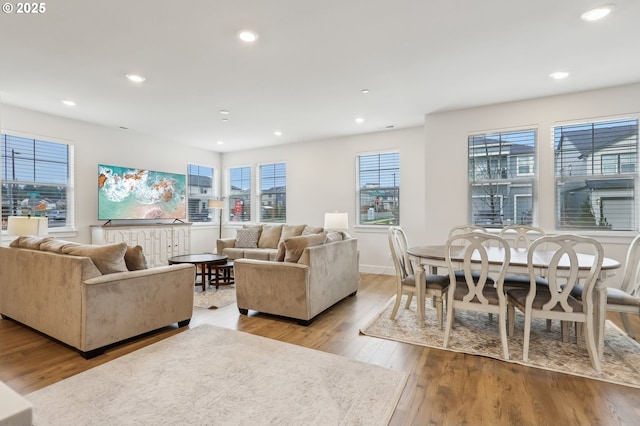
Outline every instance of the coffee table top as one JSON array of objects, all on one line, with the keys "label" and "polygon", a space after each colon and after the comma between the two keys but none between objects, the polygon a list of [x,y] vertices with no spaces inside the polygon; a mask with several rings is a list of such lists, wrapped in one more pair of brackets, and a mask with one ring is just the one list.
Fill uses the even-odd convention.
[{"label": "coffee table top", "polygon": [[199,254],[192,254],[175,256],[168,259],[168,262],[171,264],[186,263],[201,264],[203,263],[208,264],[215,264],[219,263],[224,264],[227,262],[228,256],[223,254],[203,253]]}]

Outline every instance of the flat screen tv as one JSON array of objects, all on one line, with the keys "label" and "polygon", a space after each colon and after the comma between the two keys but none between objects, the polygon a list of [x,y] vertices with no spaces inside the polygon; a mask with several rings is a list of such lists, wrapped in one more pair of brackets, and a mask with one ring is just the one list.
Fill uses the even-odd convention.
[{"label": "flat screen tv", "polygon": [[98,220],[151,219],[186,219],[186,208],[187,190],[186,175],[140,169],[98,164]]}]

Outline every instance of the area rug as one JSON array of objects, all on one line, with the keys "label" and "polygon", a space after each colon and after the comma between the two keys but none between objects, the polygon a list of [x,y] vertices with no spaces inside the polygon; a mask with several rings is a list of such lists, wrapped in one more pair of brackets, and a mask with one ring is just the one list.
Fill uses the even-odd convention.
[{"label": "area rug", "polygon": [[203,292],[200,288],[194,293],[194,306],[195,306],[207,309],[214,309],[223,307],[236,302],[236,293],[235,286],[220,286],[218,289],[210,288]]},{"label": "area rug", "polygon": [[[559,321],[553,321],[551,331],[546,331],[546,319],[533,319],[528,362],[522,361],[524,315],[516,311],[516,319],[514,335],[509,337],[509,348],[510,358],[508,362],[640,388],[640,344],[628,336],[610,321],[606,322],[604,350],[600,374],[592,368],[584,341],[576,345],[573,327],[570,327],[569,343],[562,343]],[[426,327],[418,328],[415,297],[409,309],[404,308],[406,300],[404,295],[395,320],[391,320],[390,316],[395,300],[395,295],[382,311],[361,329],[361,333],[370,336],[434,348],[443,349],[444,330],[440,329],[437,324],[436,311],[428,298],[426,313]],[[451,333],[447,350],[503,360],[502,348],[496,314],[490,320],[488,314],[457,310],[455,324]]]},{"label": "area rug", "polygon": [[34,407],[34,425],[222,425],[383,425],[388,423],[408,379],[408,374],[355,360],[245,333],[204,324],[181,333],[27,395]]}]

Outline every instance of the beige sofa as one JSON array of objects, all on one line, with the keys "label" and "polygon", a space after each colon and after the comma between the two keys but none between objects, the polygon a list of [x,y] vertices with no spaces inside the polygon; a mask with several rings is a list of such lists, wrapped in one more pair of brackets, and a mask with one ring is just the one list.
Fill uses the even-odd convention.
[{"label": "beige sofa", "polygon": [[[109,246],[88,246],[47,238],[21,237],[13,243],[14,247],[0,247],[0,314],[28,326],[78,350],[86,358],[101,354],[106,346],[177,322],[179,326],[188,325],[192,314],[194,291],[195,267],[189,264],[164,266],[144,270],[144,258],[140,247],[132,248],[123,243]],[[137,259],[131,260],[131,252],[137,252]]]},{"label": "beige sofa", "polygon": [[[328,243],[326,233],[287,238],[284,242],[285,254],[285,261],[273,261],[250,259],[236,259],[234,265],[234,269],[238,307],[241,314],[247,314],[249,309],[276,315],[296,319],[299,324],[308,325],[319,314],[348,296],[356,294],[359,284],[357,240],[349,237],[338,240],[330,234]],[[344,237],[344,233],[337,233]]]}]

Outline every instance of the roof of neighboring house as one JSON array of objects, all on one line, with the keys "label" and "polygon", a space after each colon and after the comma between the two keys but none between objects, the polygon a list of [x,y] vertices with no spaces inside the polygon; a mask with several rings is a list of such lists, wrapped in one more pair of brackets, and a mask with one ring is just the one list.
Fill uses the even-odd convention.
[{"label": "roof of neighboring house", "polygon": [[565,142],[570,142],[580,154],[580,158],[587,157],[592,153],[600,150],[619,141],[624,140],[632,136],[637,135],[638,131],[638,127],[635,123],[634,125],[629,125],[601,128],[567,131],[563,131],[559,144],[559,148],[562,148]]}]

